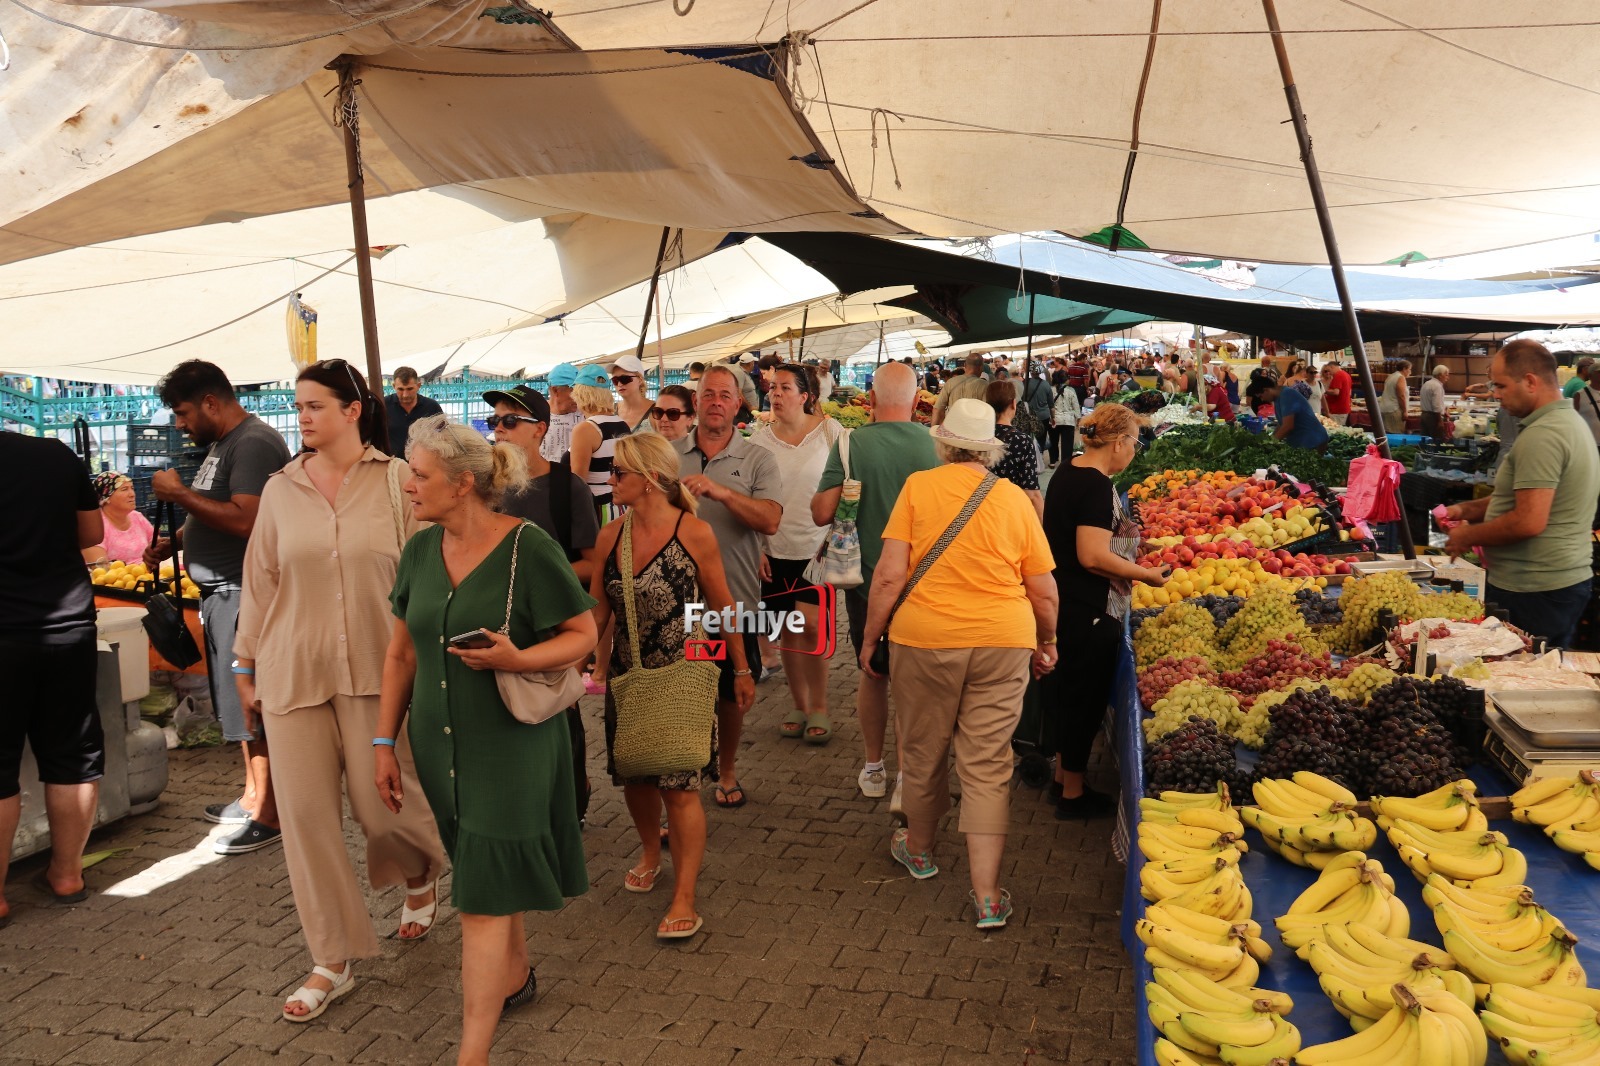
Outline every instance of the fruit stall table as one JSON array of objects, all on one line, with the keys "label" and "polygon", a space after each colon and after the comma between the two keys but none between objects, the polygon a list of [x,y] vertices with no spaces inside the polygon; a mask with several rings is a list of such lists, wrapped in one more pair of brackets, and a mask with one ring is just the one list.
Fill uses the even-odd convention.
[{"label": "fruit stall table", "polygon": [[[1153,1046],[1157,1033],[1148,1020],[1145,987],[1152,973],[1133,927],[1147,907],[1140,887],[1140,871],[1145,861],[1136,843],[1144,785],[1144,711],[1139,699],[1130,631],[1121,648],[1107,732],[1117,753],[1122,782],[1115,846],[1128,855],[1122,921],[1123,942],[1133,961],[1139,1066],[1158,1066]],[[1262,936],[1274,949],[1270,962],[1262,964],[1258,986],[1287,992],[1296,1003],[1288,1019],[1300,1030],[1305,1047],[1351,1036],[1353,1030],[1324,994],[1311,967],[1282,945],[1274,922],[1317,877],[1317,871],[1298,867],[1268,851],[1255,828],[1245,831],[1251,850],[1239,865],[1254,901],[1252,917],[1262,925]],[[1600,971],[1600,872],[1587,866],[1581,857],[1558,849],[1538,828],[1498,817],[1490,824],[1526,855],[1529,867],[1527,881],[1537,900],[1579,938],[1578,955],[1593,981]],[[1377,843],[1366,851],[1395,879],[1396,895],[1405,902],[1411,918],[1411,938],[1439,945],[1440,938],[1417,881],[1381,832]],[[1508,795],[1515,787],[1496,769],[1479,765],[1468,771],[1483,797]],[[1491,1039],[1488,1062],[1493,1066],[1507,1062]],[[1250,797],[1233,796],[1235,807]]]}]

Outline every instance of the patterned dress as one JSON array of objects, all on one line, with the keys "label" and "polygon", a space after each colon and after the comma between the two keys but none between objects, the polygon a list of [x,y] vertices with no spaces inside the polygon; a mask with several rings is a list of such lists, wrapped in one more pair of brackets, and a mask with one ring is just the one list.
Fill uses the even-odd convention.
[{"label": "patterned dress", "polygon": [[[703,602],[696,563],[678,538],[676,525],[671,539],[634,577],[640,652],[645,668],[661,668],[683,658],[685,650],[684,604],[691,602]],[[699,790],[702,776],[717,765],[716,735],[713,727],[710,762],[706,770],[680,772],[654,777],[622,778],[616,773],[613,752],[618,717],[613,698],[608,689],[604,714],[607,749],[607,770],[616,785],[647,785],[666,790]],[[618,550],[612,550],[605,563],[605,589],[615,623],[609,674],[617,678],[633,666]]]}]

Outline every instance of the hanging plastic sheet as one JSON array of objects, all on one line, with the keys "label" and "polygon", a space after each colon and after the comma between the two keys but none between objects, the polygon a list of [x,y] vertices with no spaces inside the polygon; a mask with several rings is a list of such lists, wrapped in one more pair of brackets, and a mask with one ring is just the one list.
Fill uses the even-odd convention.
[{"label": "hanging plastic sheet", "polygon": [[303,370],[317,361],[317,312],[303,301],[298,293],[289,297],[286,309],[286,326],[290,357],[298,370]]}]

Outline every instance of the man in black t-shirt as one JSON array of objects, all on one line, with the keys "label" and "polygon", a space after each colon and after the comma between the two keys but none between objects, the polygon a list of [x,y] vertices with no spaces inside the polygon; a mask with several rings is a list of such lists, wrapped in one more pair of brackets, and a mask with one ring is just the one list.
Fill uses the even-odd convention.
[{"label": "man in black t-shirt", "polygon": [[[61,902],[77,902],[86,896],[81,859],[94,819],[104,767],[104,738],[96,700],[96,615],[93,594],[80,550],[98,544],[105,536],[101,513],[83,462],[60,441],[0,431],[0,468],[7,471],[2,499],[11,515],[24,517],[0,525],[0,677],[7,687],[4,712],[0,712],[0,891],[4,884],[13,840],[20,821],[20,766],[25,740],[31,745],[45,794],[52,845],[51,862],[34,884]],[[9,906],[0,895],[0,925],[9,920]]]}]

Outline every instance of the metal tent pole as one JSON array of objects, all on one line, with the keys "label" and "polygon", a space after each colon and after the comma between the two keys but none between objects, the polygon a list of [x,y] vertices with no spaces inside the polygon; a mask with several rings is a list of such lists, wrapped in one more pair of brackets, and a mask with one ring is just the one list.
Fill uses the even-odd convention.
[{"label": "metal tent pole", "polygon": [[339,75],[337,121],[343,133],[358,283],[359,302],[362,321],[368,389],[374,397],[382,395],[382,374],[372,276],[371,252],[364,195],[364,168],[360,149],[359,105],[356,92],[359,81],[355,76],[354,60],[348,56],[341,56],[328,66]]},{"label": "metal tent pole", "polygon": [[[1367,358],[1357,315],[1350,295],[1340,252],[1307,125],[1294,79],[1274,0],[1262,0],[1264,13],[1268,24],[1290,114],[1322,237],[1355,359],[1377,446],[1384,458],[1391,458],[1388,440],[1377,402],[1378,394]],[[1400,532],[1403,551],[1407,559],[1416,558],[1416,549],[1398,484],[1395,491],[1400,513]]]},{"label": "metal tent pole", "polygon": [[804,356],[806,333],[808,327],[809,303],[803,309],[802,320],[800,331],[800,339],[798,358],[803,361]]},{"label": "metal tent pole", "polygon": [[[648,290],[646,303],[643,313],[640,333],[636,350],[636,357],[642,362],[650,320],[655,305],[660,277],[671,231],[671,227],[663,227],[661,238]],[[658,389],[664,386],[664,355],[658,354]],[[660,330],[658,325],[658,341],[660,336]]]}]

